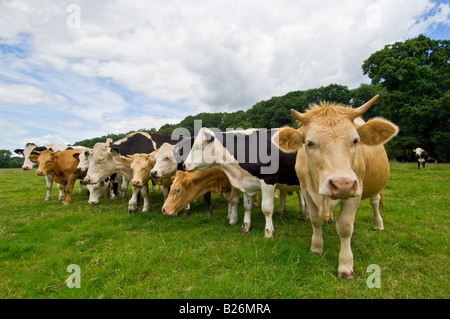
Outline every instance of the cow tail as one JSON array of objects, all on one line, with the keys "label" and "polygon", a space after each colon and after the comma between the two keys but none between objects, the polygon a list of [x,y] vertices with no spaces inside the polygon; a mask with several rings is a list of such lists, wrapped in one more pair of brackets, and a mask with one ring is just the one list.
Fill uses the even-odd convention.
[{"label": "cow tail", "polygon": [[380,195],[379,210],[383,213],[385,213],[384,204],[384,202],[382,192],[380,192],[379,195]]}]

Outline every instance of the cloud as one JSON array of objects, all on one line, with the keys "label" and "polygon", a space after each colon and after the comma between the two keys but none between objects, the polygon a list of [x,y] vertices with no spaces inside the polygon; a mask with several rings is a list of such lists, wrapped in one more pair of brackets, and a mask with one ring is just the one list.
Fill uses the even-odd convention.
[{"label": "cloud", "polygon": [[424,0],[404,0],[312,1],[282,0],[275,2],[267,0],[225,1],[142,1],[61,1],[43,0],[38,3],[22,0],[0,1],[0,111],[5,118],[22,126],[29,134],[59,136],[72,142],[108,133],[161,126],[200,112],[220,112],[247,109],[257,102],[295,90],[304,90],[334,83],[355,87],[369,80],[361,71],[363,61],[386,44],[407,39],[449,23],[449,4]]}]

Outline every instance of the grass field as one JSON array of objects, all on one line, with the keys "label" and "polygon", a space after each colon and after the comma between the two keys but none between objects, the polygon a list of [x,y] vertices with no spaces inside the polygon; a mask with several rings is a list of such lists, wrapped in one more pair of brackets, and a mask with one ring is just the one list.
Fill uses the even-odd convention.
[{"label": "grass field", "polygon": [[[354,259],[355,280],[350,282],[337,279],[338,258],[340,243],[334,224],[324,226],[324,252],[320,255],[309,253],[312,230],[310,222],[299,219],[297,196],[288,196],[285,216],[274,215],[275,235],[273,239],[263,239],[265,220],[260,208],[254,207],[252,215],[252,229],[248,235],[240,235],[239,231],[243,217],[243,207],[239,207],[239,224],[230,227],[225,220],[227,204],[220,201],[220,195],[213,195],[212,201],[214,212],[212,217],[206,219],[203,205],[200,200],[191,206],[192,214],[185,218],[164,216],[160,213],[162,193],[150,193],[151,212],[127,215],[127,200],[103,198],[97,206],[88,206],[86,190],[78,194],[77,182],[70,206],[64,206],[57,199],[56,184],[50,201],[44,202],[45,182],[43,177],[17,169],[0,169],[0,298],[253,298],[450,298],[449,259],[450,164],[428,164],[426,170],[418,170],[416,164],[391,163],[391,180],[384,191],[385,210],[383,215],[385,230],[381,232],[373,231],[372,211],[368,200],[362,202],[357,213],[352,244]],[[70,274],[66,270],[70,264],[79,265],[81,273],[81,288],[68,288],[65,283]],[[371,273],[366,270],[373,263],[381,268],[381,288],[368,288],[366,282]]]}]

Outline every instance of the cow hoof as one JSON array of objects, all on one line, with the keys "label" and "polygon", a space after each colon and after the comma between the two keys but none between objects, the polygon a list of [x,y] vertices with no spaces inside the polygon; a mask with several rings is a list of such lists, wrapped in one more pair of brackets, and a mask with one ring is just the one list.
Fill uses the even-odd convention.
[{"label": "cow hoof", "polygon": [[211,217],[212,213],[212,210],[210,210],[206,212],[206,216],[207,218]]},{"label": "cow hoof", "polygon": [[49,201],[51,199],[49,198],[45,198],[44,201]]},{"label": "cow hoof", "polygon": [[338,278],[341,279],[345,279],[349,281],[354,280],[354,274],[353,270],[349,271],[342,271],[338,272]]},{"label": "cow hoof", "polygon": [[384,230],[384,227],[382,226],[374,226],[374,230],[376,231],[380,231]]},{"label": "cow hoof", "polygon": [[323,254],[322,253],[323,248],[319,247],[311,247],[310,252],[311,250],[311,253],[319,254]]},{"label": "cow hoof", "polygon": [[149,211],[149,209],[144,209],[143,208],[142,213],[148,213]]},{"label": "cow hoof", "polygon": [[274,231],[272,230],[265,229],[265,233],[264,238],[273,238]]},{"label": "cow hoof", "polygon": [[247,223],[244,223],[239,233],[242,235],[245,235],[249,233],[250,227]]},{"label": "cow hoof", "polygon": [[229,220],[229,225],[233,226],[237,224],[237,220]]}]

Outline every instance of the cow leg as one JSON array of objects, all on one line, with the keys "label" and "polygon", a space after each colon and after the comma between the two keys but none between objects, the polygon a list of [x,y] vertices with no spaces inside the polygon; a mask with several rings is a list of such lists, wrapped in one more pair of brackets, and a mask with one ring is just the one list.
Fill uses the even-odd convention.
[{"label": "cow leg", "polygon": [[380,214],[379,208],[380,204],[381,196],[382,195],[378,194],[370,198],[370,203],[372,207],[373,211],[373,218],[374,226],[374,230],[384,230],[384,227],[382,218]]},{"label": "cow leg", "polygon": [[128,213],[131,214],[136,213],[136,212],[138,208],[138,195],[141,189],[141,187],[132,186],[132,196],[128,203]]},{"label": "cow leg", "polygon": [[162,187],[163,194],[164,200],[164,204],[168,196],[170,188],[169,190],[169,187],[162,185],[159,186]]},{"label": "cow leg", "polygon": [[341,243],[341,247],[339,256],[338,278],[344,278],[348,280],[354,280],[353,261],[353,255],[351,249],[351,237],[353,233],[355,214],[360,201],[360,197],[356,197],[358,198],[354,198],[343,200],[341,203],[342,208],[336,222],[336,227]]},{"label": "cow leg", "polygon": [[239,196],[235,196],[235,197],[229,200],[228,209],[228,215],[229,225],[236,225],[238,222],[238,212]]},{"label": "cow leg", "polygon": [[64,189],[63,185],[59,184],[57,184],[57,188],[59,192],[59,196],[58,199],[59,201],[63,201],[64,195]]},{"label": "cow leg", "polygon": [[141,189],[141,193],[143,198],[143,203],[144,201],[142,212],[145,213],[149,211],[150,206],[148,194],[149,187],[148,182],[146,182]]},{"label": "cow leg", "polygon": [[76,177],[73,177],[69,176],[67,182],[67,184],[63,187],[64,191],[63,204],[65,205],[69,205],[71,200],[71,194],[73,190],[74,185],[76,180]]},{"label": "cow leg", "polygon": [[206,217],[211,217],[212,213],[211,202],[211,192],[207,192],[203,197],[205,201],[206,207]]},{"label": "cow leg", "polygon": [[82,193],[83,189],[83,186],[80,182],[79,184],[79,188],[78,192],[81,193]]},{"label": "cow leg", "polygon": [[263,182],[261,186],[262,197],[262,201],[261,208],[266,220],[265,233],[264,238],[273,238],[274,229],[272,217],[274,208],[274,195],[275,185],[268,185]]},{"label": "cow leg", "polygon": [[52,175],[47,175],[45,176],[46,182],[46,195],[44,200],[46,201],[50,200],[51,196],[51,191],[54,178]]},{"label": "cow leg", "polygon": [[298,197],[299,203],[299,213],[303,213],[303,220],[307,220],[311,217],[309,217],[309,212],[305,202],[302,194],[300,190],[296,192]]},{"label": "cow leg", "polygon": [[119,197],[121,198],[125,198],[126,196],[126,195],[128,188],[129,181],[124,177],[122,179],[122,183],[120,189],[120,193]]},{"label": "cow leg", "polygon": [[243,224],[241,230],[240,229],[240,234],[246,234],[250,231],[251,223],[251,211],[253,204],[253,197],[245,193],[244,194],[244,211],[245,211]]},{"label": "cow leg", "polygon": [[323,249],[323,242],[322,229],[323,219],[319,215],[318,207],[313,200],[309,193],[303,191],[302,193],[306,202],[306,206],[308,207],[309,215],[313,230],[313,233],[311,241],[311,252],[321,254]]},{"label": "cow leg", "polygon": [[280,190],[280,196],[279,205],[276,214],[284,215],[283,214],[283,213],[285,210],[285,203],[287,195],[287,192],[282,190]]}]

